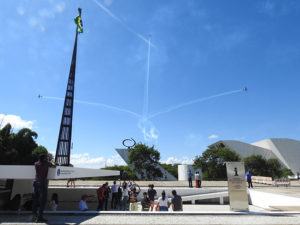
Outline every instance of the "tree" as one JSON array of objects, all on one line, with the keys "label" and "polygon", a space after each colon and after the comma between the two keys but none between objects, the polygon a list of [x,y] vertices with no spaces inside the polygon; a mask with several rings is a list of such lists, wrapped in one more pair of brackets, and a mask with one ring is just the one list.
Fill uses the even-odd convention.
[{"label": "tree", "polygon": [[268,172],[267,171],[267,163],[265,159],[260,155],[252,155],[248,157],[246,157],[243,159],[245,166],[246,171],[250,171],[253,175],[258,176],[266,176]]},{"label": "tree", "polygon": [[[114,166],[113,166],[102,168],[104,170],[115,170],[122,171],[126,173],[126,180],[136,180],[137,178],[133,170],[128,166],[120,166],[116,165]],[[112,180],[117,178],[114,176],[112,177],[98,177],[93,179],[96,180],[107,180],[111,179]]]},{"label": "tree", "polygon": [[194,160],[194,165],[193,163],[194,168],[201,168],[202,170],[203,178],[206,179],[226,179],[227,176],[226,171],[226,167],[225,162],[230,161],[241,161],[241,157],[235,152],[227,148],[221,148],[211,147],[202,153],[202,156],[196,156]]},{"label": "tree", "polygon": [[47,155],[49,157],[47,157],[49,161],[53,160],[53,155],[47,151],[47,150],[44,146],[40,145],[39,146],[35,148],[32,152],[32,158],[33,162],[37,161],[38,160],[40,155],[43,154]]},{"label": "tree", "polygon": [[293,176],[294,175],[292,171],[290,169],[286,168],[283,168],[281,169],[282,173],[282,177],[286,177],[285,178],[289,176]]},{"label": "tree", "polygon": [[284,168],[283,167],[279,160],[275,158],[271,158],[267,160],[260,155],[252,155],[248,157],[246,157],[242,160],[244,161],[246,170],[251,172],[253,175],[260,176],[265,176],[275,178],[285,177],[293,175],[292,171],[290,169]]},{"label": "tree", "polygon": [[[38,137],[37,133],[27,128],[20,129],[17,133],[14,133],[10,124],[6,124],[0,131],[0,164],[5,165],[32,165],[35,160],[36,160],[37,156],[37,152],[42,151],[47,151],[45,147],[41,146],[40,148],[34,140]],[[36,147],[38,149],[35,151]]]},{"label": "tree", "polygon": [[178,164],[173,164],[175,165],[169,164],[160,163],[161,166],[168,172],[178,179]]},{"label": "tree", "polygon": [[158,167],[160,158],[160,154],[156,149],[155,151],[154,146],[150,147],[144,144],[140,143],[133,148],[129,150],[129,163],[134,165],[134,171],[138,173],[143,178],[151,179],[157,177],[162,177],[163,175],[161,171]]},{"label": "tree", "polygon": [[280,163],[278,160],[279,159],[272,158],[267,160],[266,159],[267,169],[267,176],[274,177],[272,178],[277,178],[282,177],[283,173],[281,164]]}]

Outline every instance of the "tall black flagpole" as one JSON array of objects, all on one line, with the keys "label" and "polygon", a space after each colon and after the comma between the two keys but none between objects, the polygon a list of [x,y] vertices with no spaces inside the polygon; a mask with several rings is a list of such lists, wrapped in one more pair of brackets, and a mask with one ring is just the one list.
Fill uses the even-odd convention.
[{"label": "tall black flagpole", "polygon": [[[78,30],[76,26],[76,30],[75,41],[73,51],[72,58],[69,75],[64,103],[59,133],[57,146],[55,158],[55,162],[59,165],[63,165],[68,166],[70,163],[70,157],[72,130],[73,111],[74,101],[75,76],[76,65],[77,45],[78,34]],[[79,7],[79,16],[81,16],[81,10]]]}]

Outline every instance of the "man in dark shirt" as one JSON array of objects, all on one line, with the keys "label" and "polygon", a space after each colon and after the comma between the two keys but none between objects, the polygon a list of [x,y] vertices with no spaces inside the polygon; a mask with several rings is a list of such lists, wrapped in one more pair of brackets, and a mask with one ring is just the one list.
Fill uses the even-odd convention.
[{"label": "man in dark shirt", "polygon": [[154,203],[154,199],[157,194],[156,189],[155,191],[154,186],[155,185],[151,184],[147,187],[149,187],[148,192],[148,194],[151,206],[150,209],[151,207],[151,211],[153,211],[155,201]]},{"label": "man in dark shirt", "polygon": [[143,211],[149,211],[149,208],[151,204],[150,205],[150,201],[148,197],[147,196],[147,192],[144,192],[143,195],[143,199],[141,200],[142,210]]},{"label": "man in dark shirt", "polygon": [[177,195],[176,190],[173,190],[172,193],[174,197],[172,199],[171,204],[172,202],[172,207],[173,211],[183,211],[183,205],[181,196]]},{"label": "man in dark shirt", "polygon": [[[55,167],[55,166],[48,162],[47,159],[47,153],[43,153],[39,156],[39,160],[34,164],[36,172],[36,174],[33,183],[33,204],[32,208],[33,216],[33,220],[35,220],[35,222],[46,222],[47,220],[43,218],[43,212],[47,201],[47,197],[48,181],[47,182],[48,168],[51,167]],[[39,202],[39,210],[37,214],[37,208]]]},{"label": "man in dark shirt", "polygon": [[108,185],[108,182],[106,182],[104,188],[104,208],[106,212],[108,209],[108,202],[109,196],[111,191]]}]

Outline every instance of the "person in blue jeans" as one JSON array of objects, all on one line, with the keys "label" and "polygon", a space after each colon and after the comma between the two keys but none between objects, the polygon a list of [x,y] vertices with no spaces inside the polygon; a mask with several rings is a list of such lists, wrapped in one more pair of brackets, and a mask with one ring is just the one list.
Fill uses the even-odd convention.
[{"label": "person in blue jeans", "polygon": [[188,177],[189,187],[192,188],[193,186],[192,185],[192,181],[193,175],[190,169],[188,173]]},{"label": "person in blue jeans", "polygon": [[163,190],[161,194],[162,196],[158,198],[156,209],[156,211],[168,211],[168,209],[170,205],[169,200],[168,202],[168,197],[166,195],[165,191]]},{"label": "person in blue jeans", "polygon": [[250,172],[248,171],[246,175],[247,180],[248,184],[248,188],[251,188],[249,187],[253,188],[252,181],[252,176]]},{"label": "person in blue jeans", "polygon": [[[33,216],[32,220],[36,222],[47,222],[47,220],[43,218],[43,213],[47,200],[48,180],[47,182],[48,168],[51,167],[56,167],[47,161],[47,153],[43,153],[39,155],[39,160],[33,165],[35,166],[36,174],[33,183],[33,201],[32,210]],[[37,212],[38,205],[39,203],[39,209],[37,214]]]}]

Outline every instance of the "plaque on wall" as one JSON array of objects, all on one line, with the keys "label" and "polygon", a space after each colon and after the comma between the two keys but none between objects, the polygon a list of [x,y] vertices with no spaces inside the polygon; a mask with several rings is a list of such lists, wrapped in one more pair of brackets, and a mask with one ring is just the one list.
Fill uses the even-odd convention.
[{"label": "plaque on wall", "polygon": [[226,166],[228,182],[228,189],[229,195],[230,209],[234,211],[249,211],[248,196],[246,184],[245,179],[245,172],[244,163],[242,162],[226,162]]}]

